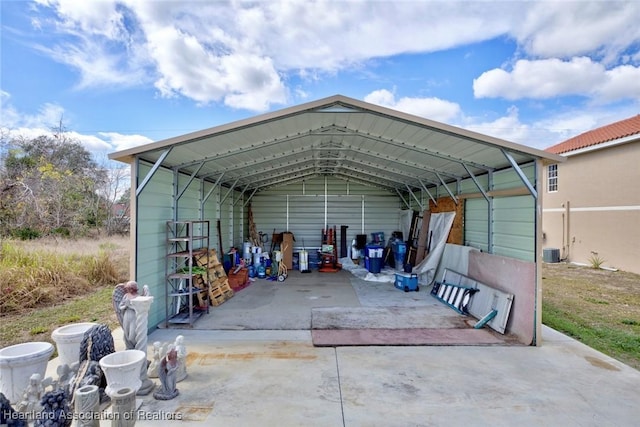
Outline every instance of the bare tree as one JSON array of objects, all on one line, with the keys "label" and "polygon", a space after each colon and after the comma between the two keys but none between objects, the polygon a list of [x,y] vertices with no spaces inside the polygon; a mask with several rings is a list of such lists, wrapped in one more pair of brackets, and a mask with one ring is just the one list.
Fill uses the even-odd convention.
[{"label": "bare tree", "polygon": [[124,196],[129,194],[130,182],[130,175],[129,168],[125,165],[120,165],[107,159],[102,162],[102,168],[105,173],[105,178],[99,187],[96,189],[101,198],[105,217],[105,230],[108,235],[128,233],[129,227],[129,198]]}]

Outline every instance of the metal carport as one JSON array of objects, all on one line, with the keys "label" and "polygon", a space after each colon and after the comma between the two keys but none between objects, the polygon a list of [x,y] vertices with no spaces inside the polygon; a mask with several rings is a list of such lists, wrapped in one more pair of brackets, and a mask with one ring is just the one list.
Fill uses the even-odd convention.
[{"label": "metal carport", "polygon": [[[391,199],[397,209],[423,210],[443,197],[451,199],[457,204],[470,200],[464,227],[465,242],[486,252],[536,263],[536,309],[534,343],[540,327],[541,200],[538,195],[543,165],[563,161],[562,157],[546,152],[339,95],[330,97],[223,125],[110,154],[111,159],[131,164],[131,236],[134,247],[131,262],[132,275],[138,282],[150,284],[152,293],[162,299],[164,294],[165,220],[202,219],[221,220],[221,237],[212,229],[213,243],[218,236],[225,246],[241,245],[248,232],[246,210],[250,201],[265,210],[265,229],[289,230],[290,220],[307,215],[301,206],[315,202],[324,209],[313,218],[317,230],[330,225],[331,206],[339,210],[340,199],[362,206],[361,223],[365,229],[365,204],[375,209],[377,200],[387,210]],[[377,231],[389,217],[385,211],[381,218],[367,222],[367,231]],[[163,309],[159,303],[150,314],[150,325],[163,321]],[[253,215],[260,216],[261,210],[255,207]]]}]

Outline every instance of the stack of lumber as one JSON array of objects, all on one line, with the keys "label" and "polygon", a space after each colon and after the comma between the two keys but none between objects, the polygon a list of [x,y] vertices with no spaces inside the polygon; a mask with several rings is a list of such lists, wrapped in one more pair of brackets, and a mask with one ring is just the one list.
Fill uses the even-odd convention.
[{"label": "stack of lumber", "polygon": [[[208,253],[203,254],[196,257],[196,264],[207,269],[208,273],[209,287],[208,285],[210,305],[217,306],[234,296],[234,292],[229,283],[228,278],[222,264],[220,262],[215,249],[210,249]],[[206,278],[201,276],[199,280],[204,282]]]}]

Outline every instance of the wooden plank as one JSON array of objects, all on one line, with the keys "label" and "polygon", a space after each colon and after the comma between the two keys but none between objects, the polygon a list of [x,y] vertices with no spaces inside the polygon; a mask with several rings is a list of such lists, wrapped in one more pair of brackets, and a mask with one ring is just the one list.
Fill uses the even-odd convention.
[{"label": "wooden plank", "polygon": [[418,243],[416,255],[415,260],[416,265],[420,263],[425,257],[428,253],[427,251],[428,235],[431,211],[426,209],[423,214],[422,222],[418,237]]}]

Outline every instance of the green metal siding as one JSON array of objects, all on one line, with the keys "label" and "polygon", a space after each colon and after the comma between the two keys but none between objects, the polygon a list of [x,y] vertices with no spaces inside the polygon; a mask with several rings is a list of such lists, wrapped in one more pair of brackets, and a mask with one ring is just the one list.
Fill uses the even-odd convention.
[{"label": "green metal siding", "polygon": [[[499,190],[519,188],[524,186],[523,182],[513,169],[508,169],[506,170],[500,171],[493,174],[493,190]],[[535,164],[521,165],[521,168],[530,182],[534,183],[535,169]]]},{"label": "green metal siding", "polygon": [[[165,225],[167,220],[173,218],[172,199],[173,175],[171,171],[159,169],[138,197],[137,204],[137,231],[136,266],[137,274],[135,280],[141,285],[148,285],[151,293],[155,297],[149,313],[149,326],[155,326],[165,319],[165,272],[166,236]],[[139,172],[139,183],[150,170],[149,165],[140,165]]]},{"label": "green metal siding", "polygon": [[481,250],[487,252],[489,251],[488,244],[488,202],[483,198],[465,199],[464,214],[464,244]]},{"label": "green metal siding", "polygon": [[527,261],[535,261],[535,213],[534,198],[531,196],[517,196],[513,197],[494,198],[494,218],[493,229],[494,235],[493,239],[494,249],[494,254],[520,259]]},{"label": "green metal siding", "polygon": [[382,231],[388,236],[397,229],[398,216],[400,205],[398,197],[382,190],[367,186],[349,183],[327,176],[325,198],[325,179],[319,178],[292,185],[282,186],[259,193],[251,200],[256,228],[270,235],[274,229],[278,232],[287,230],[294,234],[297,248],[320,248],[322,231],[325,226],[325,199],[326,201],[326,226],[332,229],[335,224],[339,239],[340,225],[348,225],[347,234],[348,247],[357,234],[365,234]]}]

